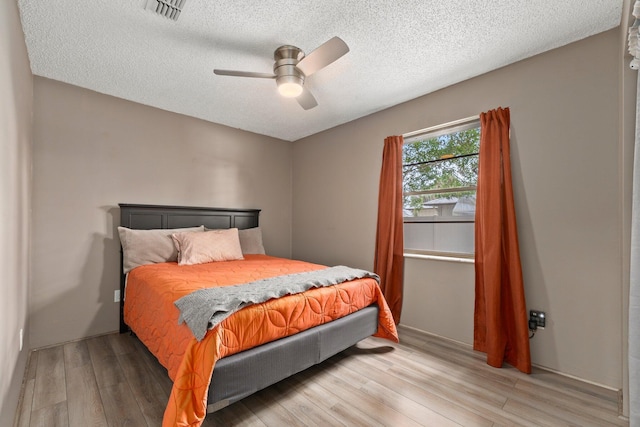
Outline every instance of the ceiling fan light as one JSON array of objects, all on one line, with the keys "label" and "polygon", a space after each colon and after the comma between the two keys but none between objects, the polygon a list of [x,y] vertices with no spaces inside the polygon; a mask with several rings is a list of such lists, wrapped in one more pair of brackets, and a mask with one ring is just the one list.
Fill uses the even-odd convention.
[{"label": "ceiling fan light", "polygon": [[276,78],[279,93],[284,97],[293,98],[298,97],[303,91],[303,80],[300,76],[296,75],[282,75]]},{"label": "ceiling fan light", "polygon": [[295,82],[286,82],[279,85],[278,88],[279,93],[284,97],[293,98],[298,97],[303,91],[303,87],[299,83]]}]

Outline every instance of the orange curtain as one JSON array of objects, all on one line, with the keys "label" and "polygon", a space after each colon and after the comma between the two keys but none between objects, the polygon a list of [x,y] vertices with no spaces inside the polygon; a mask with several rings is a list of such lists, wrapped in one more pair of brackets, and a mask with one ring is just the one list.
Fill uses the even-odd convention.
[{"label": "orange curtain", "polygon": [[481,135],[475,223],[475,277],[474,349],[487,353],[487,364],[500,368],[505,361],[523,372],[530,373],[531,367],[527,315],[517,233],[510,161],[510,145],[509,140],[510,110],[499,108],[480,115],[481,123]]},{"label": "orange curtain", "polygon": [[402,305],[403,281],[403,244],[402,183],[402,168],[403,136],[392,136],[385,139],[383,153],[378,206],[378,216],[374,265],[374,270],[381,278],[381,290],[386,299],[397,325],[400,321]]}]

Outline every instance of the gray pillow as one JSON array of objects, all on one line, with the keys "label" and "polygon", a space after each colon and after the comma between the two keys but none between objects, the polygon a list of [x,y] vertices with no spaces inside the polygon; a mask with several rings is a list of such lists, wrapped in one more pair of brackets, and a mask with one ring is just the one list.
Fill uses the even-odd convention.
[{"label": "gray pillow", "polygon": [[241,249],[243,254],[265,254],[265,250],[263,246],[262,235],[260,227],[239,230],[239,237]]},{"label": "gray pillow", "polygon": [[131,229],[119,226],[118,231],[123,250],[123,271],[126,274],[134,268],[138,266],[156,263],[177,261],[177,251],[171,237],[173,233],[185,231],[199,231],[204,232],[204,226],[175,229],[163,229],[141,230]]}]

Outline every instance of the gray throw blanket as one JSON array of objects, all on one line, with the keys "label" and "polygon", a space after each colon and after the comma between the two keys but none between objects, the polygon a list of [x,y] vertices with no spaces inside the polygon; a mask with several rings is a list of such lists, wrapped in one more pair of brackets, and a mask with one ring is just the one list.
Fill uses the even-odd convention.
[{"label": "gray throw blanket", "polygon": [[189,327],[198,341],[202,340],[208,330],[221,322],[235,312],[248,305],[261,303],[270,299],[303,292],[312,288],[325,287],[360,278],[373,278],[379,283],[380,279],[376,274],[366,271],[343,266],[337,266],[320,270],[274,277],[238,285],[201,289],[179,299],[174,303],[181,312],[179,323],[185,322]]}]

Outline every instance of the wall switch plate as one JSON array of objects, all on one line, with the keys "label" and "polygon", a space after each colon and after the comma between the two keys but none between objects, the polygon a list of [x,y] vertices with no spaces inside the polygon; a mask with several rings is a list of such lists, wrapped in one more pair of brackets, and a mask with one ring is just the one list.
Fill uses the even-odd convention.
[{"label": "wall switch plate", "polygon": [[22,328],[19,331],[19,351],[22,351],[23,347],[23,338],[24,332]]},{"label": "wall switch plate", "polygon": [[535,321],[536,323],[537,328],[544,329],[544,328],[546,324],[546,316],[545,312],[536,310],[530,310],[530,316],[529,321],[531,322]]},{"label": "wall switch plate", "polygon": [[120,302],[120,298],[121,298],[120,294],[120,290],[115,290],[114,293],[114,302]]}]

